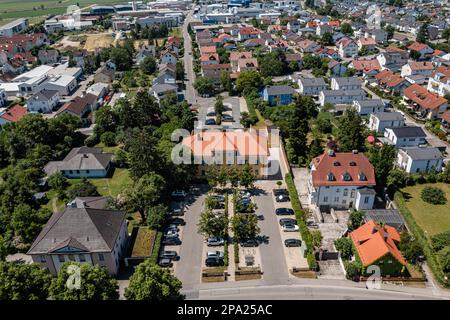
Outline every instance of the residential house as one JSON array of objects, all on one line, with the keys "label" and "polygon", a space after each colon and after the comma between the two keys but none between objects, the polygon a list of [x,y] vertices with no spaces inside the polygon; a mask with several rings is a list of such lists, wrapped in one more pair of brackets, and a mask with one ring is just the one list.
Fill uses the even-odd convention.
[{"label": "residential house", "polygon": [[338,49],[339,54],[341,58],[343,58],[354,57],[358,55],[358,47],[356,43],[351,39],[347,38],[343,38],[336,42],[336,46]]},{"label": "residential house", "polygon": [[382,69],[388,69],[394,72],[398,71],[401,67],[407,64],[408,55],[407,51],[403,50],[399,48],[392,47],[388,47],[385,52],[380,53],[377,57],[377,59]]},{"label": "residential house", "polygon": [[109,153],[103,153],[102,149],[100,148],[79,147],[71,150],[62,161],[49,161],[44,168],[45,175],[49,176],[57,172],[59,172],[68,178],[105,178],[108,174],[112,166],[112,162],[113,154]]},{"label": "residential house", "polygon": [[406,227],[405,222],[402,216],[399,211],[400,210],[394,209],[373,209],[369,210],[364,210],[364,224],[372,220],[376,223],[381,225],[381,224],[385,225],[390,226],[401,232],[406,231]]},{"label": "residential house", "polygon": [[360,38],[357,40],[357,44],[360,51],[361,50],[364,48],[365,48],[369,51],[374,51],[376,48],[376,44],[377,44],[375,39],[370,37],[367,38],[363,37],[364,38]]},{"label": "residential house", "polygon": [[267,102],[271,105],[286,105],[291,103],[294,92],[294,90],[291,86],[283,85],[277,85],[273,86],[266,86],[263,91],[263,100]]},{"label": "residential house", "polygon": [[42,65],[43,64],[54,64],[59,62],[60,57],[58,51],[54,49],[49,49],[51,50],[39,50],[38,54],[38,58]]},{"label": "residential house", "polygon": [[421,75],[427,78],[431,76],[432,73],[434,68],[432,63],[430,62],[423,61],[419,62],[413,61],[410,60],[407,64],[402,67],[401,72],[401,76],[404,77],[415,75]]},{"label": "residential house", "polygon": [[182,144],[188,148],[190,154],[186,155],[189,161],[193,155],[194,164],[199,164],[197,175],[206,176],[208,165],[232,165],[230,164],[242,165],[249,164],[258,178],[265,178],[268,176],[270,167],[268,141],[268,136],[258,131],[226,131],[222,132],[204,131],[184,138]]},{"label": "residential house", "polygon": [[256,39],[249,39],[244,42],[244,46],[246,49],[250,48],[263,47],[261,48],[266,49],[265,46],[266,40],[258,38],[254,38]]},{"label": "residential house", "polygon": [[80,208],[67,207],[64,211],[54,213],[35,240],[27,254],[31,256],[34,262],[39,264],[51,274],[56,277],[64,263],[72,261],[105,267],[109,274],[114,275],[118,273],[120,263],[126,252],[128,243],[128,237],[126,212],[108,209]]},{"label": "residential house", "polygon": [[353,101],[353,105],[354,107],[361,116],[367,116],[372,114],[375,113],[383,112],[385,106],[382,100],[380,99],[368,99],[366,100],[357,100]]},{"label": "residential house", "polygon": [[200,61],[201,65],[209,65],[216,64],[216,65],[220,63],[219,56],[217,53],[212,53],[210,54],[202,54],[200,58]]},{"label": "residential house", "polygon": [[433,171],[439,172],[442,170],[443,160],[444,158],[438,148],[425,148],[415,147],[413,148],[409,148],[399,149],[397,155],[396,166],[397,166],[403,169],[408,173],[412,173],[427,172]]},{"label": "residential house", "polygon": [[333,30],[332,26],[331,26],[327,24],[321,24],[316,27],[316,35],[320,37],[321,37],[326,33],[328,33],[333,34]]},{"label": "residential house", "polygon": [[27,113],[27,109],[24,107],[20,105],[15,105],[11,107],[4,111],[0,111],[0,127],[8,123],[11,123],[16,122],[23,118]]},{"label": "residential house", "polygon": [[54,75],[49,77],[43,86],[44,89],[50,90],[54,90],[58,91],[61,96],[68,96],[74,91],[77,86],[77,82],[76,78],[70,75],[62,74],[60,75]]},{"label": "residential house", "polygon": [[317,207],[322,211],[327,211],[332,208],[339,209],[345,209],[354,208],[358,210],[365,209],[372,209],[376,193],[372,188],[376,185],[375,178],[374,168],[364,154],[356,151],[352,152],[336,152],[330,150],[313,159],[310,165],[311,170],[309,175],[308,184],[309,203]]},{"label": "residential house", "polygon": [[28,112],[51,113],[56,108],[60,101],[60,96],[59,91],[55,90],[49,90],[43,89],[29,98],[27,101],[27,108]]},{"label": "residential house", "polygon": [[354,90],[361,89],[362,87],[362,82],[359,78],[355,77],[335,77],[331,78],[331,89],[334,90]]},{"label": "residential house", "polygon": [[419,117],[430,119],[441,118],[443,113],[447,110],[448,106],[448,102],[446,98],[441,97],[436,94],[430,92],[425,88],[417,84],[413,84],[413,85],[404,90],[404,101],[417,113]]},{"label": "residential house", "polygon": [[320,92],[327,89],[327,85],[324,80],[323,78],[309,78],[299,77],[298,82],[299,89],[299,93],[302,95],[313,96],[318,96]]},{"label": "residential house", "polygon": [[330,70],[331,76],[335,76],[340,77],[344,76],[347,70],[347,67],[341,63],[333,59],[331,59],[328,64],[328,69]]},{"label": "residential house", "polygon": [[404,126],[402,127],[385,128],[384,135],[388,143],[393,145],[397,148],[412,147],[416,147],[420,145],[423,145],[427,143],[426,139],[426,135],[422,128],[417,126]]},{"label": "residential house", "polygon": [[201,55],[206,54],[212,54],[217,52],[215,46],[200,46],[199,50]]},{"label": "residential house", "polygon": [[289,21],[286,26],[288,30],[293,31],[291,32],[297,33],[299,30],[301,26],[298,20],[292,20],[294,21]]},{"label": "residential house", "polygon": [[256,58],[250,58],[246,59],[239,59],[238,62],[237,72],[241,72],[249,70],[257,70],[258,66],[258,63]]},{"label": "residential house", "polygon": [[297,53],[286,53],[285,57],[288,64],[295,64],[300,68],[302,64],[302,58],[301,54]]},{"label": "residential house", "polygon": [[367,37],[373,38],[376,42],[378,44],[383,44],[387,43],[388,39],[388,34],[385,30],[381,29],[368,29],[370,30],[366,30],[364,37],[369,38]]},{"label": "residential house", "polygon": [[151,92],[158,102],[165,98],[169,95],[173,94],[177,96],[178,98],[178,89],[177,85],[168,83],[164,83],[160,84],[156,83],[150,88]]},{"label": "residential house", "polygon": [[162,70],[160,70],[158,76],[154,79],[153,80],[153,84],[176,84],[176,73],[173,69],[169,68],[165,68]]},{"label": "residential house", "polygon": [[441,123],[442,121],[441,129],[448,134],[450,133],[450,110],[447,110],[447,111],[443,113]]},{"label": "residential house", "polygon": [[408,46],[408,50],[410,54],[413,51],[420,53],[420,55],[419,59],[423,59],[428,55],[430,55],[435,51],[427,45],[422,43],[416,42],[415,42]]},{"label": "residential house", "polygon": [[307,53],[311,53],[315,51],[318,48],[320,48],[320,45],[314,41],[306,39],[299,42],[298,41],[297,47],[303,54]]},{"label": "residential house", "polygon": [[216,65],[203,65],[201,68],[201,72],[202,76],[204,76],[208,77],[212,79],[214,84],[216,85],[220,85],[220,79],[221,75],[223,72],[230,73],[231,69],[231,65],[229,64],[220,64]]},{"label": "residential house", "polygon": [[97,108],[97,97],[91,94],[87,94],[83,96],[77,96],[71,101],[66,103],[57,111],[56,116],[58,116],[64,113],[68,113],[77,117],[83,125],[88,125],[93,122],[91,121],[92,112]]},{"label": "residential house", "polygon": [[378,74],[381,70],[381,67],[377,59],[354,59],[349,65],[348,67],[354,69],[357,76],[362,76],[366,78],[373,77]]},{"label": "residential house", "polygon": [[243,27],[239,29],[238,40],[242,42],[250,39],[254,39],[258,38],[258,36],[260,32],[261,31],[253,27]]},{"label": "residential house", "polygon": [[155,45],[144,45],[142,46],[141,46],[135,56],[135,60],[138,65],[142,63],[146,57],[155,57],[156,53],[156,50]]},{"label": "residential house", "polygon": [[161,52],[160,59],[160,63],[167,64],[176,64],[177,60],[177,55],[173,52],[166,49]]},{"label": "residential house", "polygon": [[102,67],[97,70],[94,76],[94,79],[95,83],[112,83],[115,79],[115,69],[110,67],[108,64],[104,64]]},{"label": "residential house", "polygon": [[385,69],[376,75],[375,78],[378,82],[378,85],[383,88],[387,92],[393,94],[402,94],[411,84],[404,78],[397,74],[394,74],[391,70]]},{"label": "residential house", "polygon": [[238,61],[242,59],[250,59],[254,56],[252,56],[252,52],[248,51],[244,51],[242,52],[231,52],[229,58],[231,66],[233,72],[236,72],[237,70],[238,65]]},{"label": "residential house", "polygon": [[370,114],[368,126],[370,130],[375,131],[379,133],[383,133],[386,128],[399,127],[403,127],[405,124],[405,119],[403,115],[399,112],[378,112]]},{"label": "residential house", "polygon": [[450,68],[444,66],[440,66],[434,71],[429,79],[427,87],[427,91],[438,94],[440,96],[444,96],[450,93]]},{"label": "residential house", "polygon": [[325,107],[325,104],[330,104],[334,106],[337,105],[350,105],[356,100],[364,100],[366,96],[366,92],[361,89],[356,89],[352,90],[322,90],[319,94],[319,102],[321,107]]},{"label": "residential house", "polygon": [[95,96],[98,103],[99,102],[100,103],[110,90],[110,85],[106,83],[95,83],[93,84],[87,88],[86,93],[87,94],[91,94]]},{"label": "residential house", "polygon": [[[397,246],[400,241],[400,235],[396,229],[388,225],[381,225],[377,224],[372,220],[369,221],[349,234],[355,248],[360,261],[365,270],[370,266],[378,266],[382,277],[391,277],[407,275],[407,263]],[[371,274],[367,270],[365,275]]]}]

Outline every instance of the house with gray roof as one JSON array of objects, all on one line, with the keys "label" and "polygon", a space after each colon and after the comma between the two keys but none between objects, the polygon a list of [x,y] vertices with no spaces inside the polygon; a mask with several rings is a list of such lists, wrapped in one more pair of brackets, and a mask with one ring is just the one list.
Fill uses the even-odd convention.
[{"label": "house with gray roof", "polygon": [[327,89],[327,85],[323,78],[307,78],[300,76],[298,79],[299,93],[302,95],[314,96],[318,96],[320,92]]},{"label": "house with gray roof", "polygon": [[371,220],[375,221],[378,224],[382,223],[382,224],[390,226],[400,231],[404,231],[406,228],[405,223],[401,215],[397,209],[370,209],[368,210],[363,210],[364,214],[364,222],[366,223]]},{"label": "house with gray roof", "polygon": [[369,120],[368,126],[370,130],[380,133],[384,132],[385,128],[392,127],[403,127],[405,124],[405,117],[399,112],[377,112],[371,114]]},{"label": "house with gray roof", "polygon": [[50,90],[44,89],[31,96],[27,101],[27,108],[28,112],[50,113],[55,110],[59,103],[60,99],[59,91],[55,90]]},{"label": "house with gray roof", "polygon": [[34,262],[39,264],[56,277],[63,263],[72,261],[105,267],[109,274],[114,275],[118,273],[120,261],[126,252],[128,240],[126,213],[121,211],[89,208],[88,207],[80,208],[67,207],[63,212],[57,212],[53,214],[32,245],[28,253]]},{"label": "house with gray roof", "polygon": [[331,89],[334,90],[357,90],[362,88],[362,80],[356,77],[335,77],[331,78]]},{"label": "house with gray roof", "polygon": [[66,178],[103,178],[107,176],[111,168],[113,154],[109,153],[103,153],[101,148],[80,147],[72,149],[62,161],[51,161],[44,167],[44,171],[48,177],[49,176],[57,172],[61,172]]},{"label": "house with gray roof", "polygon": [[365,116],[378,112],[383,112],[384,110],[384,106],[385,106],[382,100],[380,99],[369,99],[365,100],[357,100],[353,101],[353,105],[357,111],[361,116]]},{"label": "house with gray roof", "polygon": [[410,147],[416,147],[420,145],[423,145],[427,143],[426,139],[426,135],[422,128],[415,126],[403,126],[405,127],[390,128],[386,128],[384,132],[384,138],[387,138],[386,142],[393,145],[397,148]]},{"label": "house with gray roof", "polygon": [[360,88],[355,90],[324,90],[320,92],[319,97],[319,102],[321,107],[325,107],[325,104],[340,105],[352,105],[353,101],[358,100],[364,100],[366,96],[366,92]]},{"label": "house with gray roof", "polygon": [[433,171],[440,172],[442,169],[443,161],[444,157],[438,148],[427,147],[425,148],[416,147],[410,148],[399,149],[397,156],[396,165],[400,168],[404,169],[408,173],[413,173],[428,172]]}]

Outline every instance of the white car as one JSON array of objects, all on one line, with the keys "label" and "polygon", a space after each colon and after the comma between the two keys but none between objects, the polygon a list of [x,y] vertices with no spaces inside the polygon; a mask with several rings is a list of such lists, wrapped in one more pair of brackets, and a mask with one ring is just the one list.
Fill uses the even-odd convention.
[{"label": "white car", "polygon": [[224,257],[224,252],[220,251],[208,251],[207,254],[207,258],[214,258],[223,259]]},{"label": "white car", "polygon": [[299,227],[297,225],[291,224],[285,224],[282,226],[282,230],[285,232],[294,232],[299,230]]}]

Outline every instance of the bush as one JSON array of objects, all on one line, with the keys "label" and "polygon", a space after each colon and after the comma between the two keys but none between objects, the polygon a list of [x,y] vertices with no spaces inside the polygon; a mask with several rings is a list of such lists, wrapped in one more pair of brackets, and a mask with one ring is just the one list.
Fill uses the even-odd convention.
[{"label": "bush", "polygon": [[224,264],[227,268],[229,264],[228,245],[228,241],[226,240],[224,244],[224,260],[223,258]]},{"label": "bush", "polygon": [[352,262],[348,261],[344,261],[344,266],[346,271],[346,275],[348,279],[352,279],[361,275],[361,271],[362,267],[359,262],[354,261]]},{"label": "bush", "polygon": [[445,193],[440,188],[427,186],[422,190],[421,195],[422,200],[428,203],[439,205],[445,204],[447,200],[445,196]]},{"label": "bush", "polygon": [[307,260],[309,268],[313,271],[317,271],[318,269],[318,264],[315,257],[314,253],[310,252],[307,255]]},{"label": "bush", "polygon": [[342,258],[347,260],[350,259],[353,253],[352,250],[352,241],[351,239],[347,237],[343,237],[343,238],[336,239],[334,242],[334,244],[336,248],[340,253]]},{"label": "bush", "polygon": [[96,134],[92,134],[94,135],[87,137],[84,142],[86,147],[94,147],[95,145],[99,143],[99,139],[97,135]]},{"label": "bush", "polygon": [[68,180],[62,173],[58,171],[50,176],[47,181],[49,187],[55,190],[60,191],[64,190],[68,185]]},{"label": "bush", "polygon": [[106,132],[101,135],[100,140],[104,145],[110,147],[115,145],[115,134],[112,132]]},{"label": "bush", "polygon": [[448,231],[438,234],[435,235],[431,237],[431,244],[434,251],[437,252],[447,246],[450,246],[450,231]]},{"label": "bush", "polygon": [[237,241],[235,239],[234,244],[234,254],[235,264],[238,264],[240,262],[239,257],[239,246]]},{"label": "bush", "polygon": [[124,168],[128,167],[128,157],[127,153],[124,150],[120,149],[116,152],[114,159],[115,166],[119,168]]},{"label": "bush", "polygon": [[151,255],[149,259],[150,259],[152,263],[156,264],[158,263],[160,247],[161,247],[162,233],[163,232],[157,232],[154,242],[153,246],[153,250]]}]

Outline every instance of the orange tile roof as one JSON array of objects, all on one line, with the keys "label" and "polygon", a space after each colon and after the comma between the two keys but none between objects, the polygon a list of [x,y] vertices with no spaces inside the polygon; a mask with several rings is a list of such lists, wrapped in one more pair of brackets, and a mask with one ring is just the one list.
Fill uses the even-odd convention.
[{"label": "orange tile roof", "polygon": [[201,61],[204,62],[213,61],[211,60],[219,61],[219,55],[216,53],[210,53],[206,54],[202,54],[200,58]]},{"label": "orange tile roof", "polygon": [[[334,157],[326,152],[312,160],[315,170],[311,171],[313,186],[339,186],[343,185],[362,186],[372,186],[376,184],[375,179],[374,167],[365,156],[364,154],[360,153],[355,154],[351,152],[340,152],[334,153]],[[348,173],[352,180],[343,180],[343,173]],[[334,180],[329,181],[328,176],[330,173],[334,176]],[[361,173],[365,176],[365,180],[360,178]]]},{"label": "orange tile roof", "polygon": [[410,50],[416,51],[419,52],[425,49],[429,48],[429,46],[425,44],[417,42],[415,42],[411,44],[408,48]]},{"label": "orange tile roof", "polygon": [[361,38],[359,39],[359,43],[363,46],[372,45],[376,45],[376,43],[375,39],[370,37],[371,38]]},{"label": "orange tile roof", "polygon": [[408,98],[422,107],[426,109],[433,110],[437,108],[446,103],[447,103],[447,99],[444,98],[430,92],[425,88],[417,84],[414,84],[404,90],[404,95]]},{"label": "orange tile roof", "polygon": [[421,61],[422,62],[414,61],[409,61],[408,63],[412,71],[413,70],[430,70],[434,69],[433,65],[431,62]]},{"label": "orange tile roof", "polygon": [[447,111],[443,113],[442,118],[445,122],[450,123],[450,110],[447,110]]},{"label": "orange tile roof", "polygon": [[400,241],[400,236],[396,229],[390,226],[386,225],[382,227],[374,222],[375,221],[371,220],[349,234],[355,246],[364,268],[370,265],[386,255],[386,254],[390,254],[403,265],[408,264],[395,244]]},{"label": "orange tile roof", "polygon": [[444,66],[440,66],[432,73],[432,77],[435,77],[436,74],[439,73],[443,75],[445,75],[438,80],[443,83],[447,83],[447,81],[450,77],[450,68],[448,68]]},{"label": "orange tile roof", "polygon": [[399,75],[395,74],[391,71],[387,69],[386,69],[378,73],[375,77],[379,83],[386,86],[387,87],[395,87],[404,81],[405,81],[405,79]]},{"label": "orange tile roof", "polygon": [[356,59],[352,61],[353,67],[355,70],[359,71],[368,72],[374,70],[378,71],[381,70],[381,67],[377,59],[366,60],[364,59],[358,60]]},{"label": "orange tile roof", "polygon": [[230,55],[229,60],[232,61],[236,61],[240,59],[247,59],[252,58],[252,52],[248,51],[243,51],[245,52],[231,52]]},{"label": "orange tile roof", "polygon": [[216,53],[216,47],[214,46],[203,46],[201,47],[200,48],[200,53],[203,54]]},{"label": "orange tile roof", "polygon": [[192,135],[183,139],[183,145],[188,146],[191,150],[194,156],[212,157],[214,152],[237,151],[238,156],[269,156],[267,141],[268,142],[267,136],[254,131],[250,132],[236,131],[219,132],[215,131],[206,131]]},{"label": "orange tile roof", "polygon": [[9,122],[17,122],[27,114],[27,109],[24,107],[20,105],[14,105],[14,106],[10,108],[4,113],[0,115],[0,117]]}]

